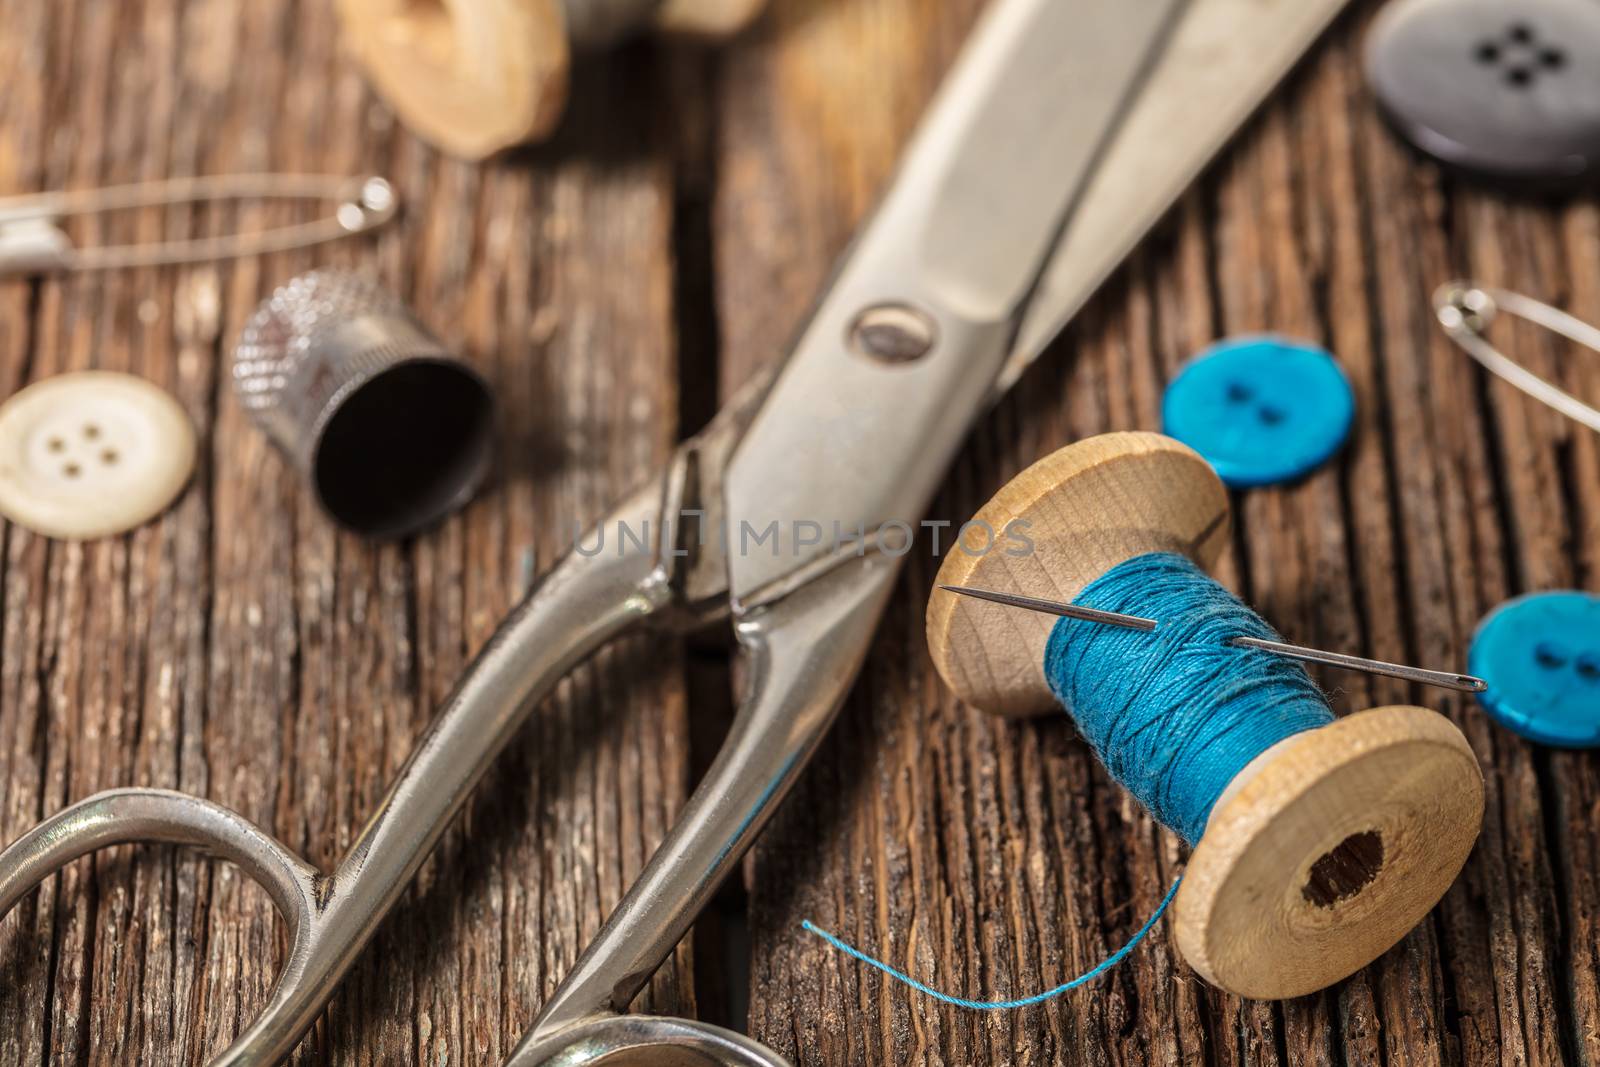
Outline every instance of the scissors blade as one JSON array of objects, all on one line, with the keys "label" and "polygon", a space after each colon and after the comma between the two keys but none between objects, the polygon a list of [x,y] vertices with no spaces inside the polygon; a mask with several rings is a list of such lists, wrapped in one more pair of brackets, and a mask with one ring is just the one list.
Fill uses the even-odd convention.
[{"label": "scissors blade", "polygon": [[995,396],[1009,388],[1208,164],[1345,5],[1348,0],[1192,0],[1100,160],[1065,230],[1060,234],[1044,276],[1028,308],[1010,358],[995,387]]},{"label": "scissors blade", "polygon": [[981,26],[948,78],[921,134],[905,156],[901,181],[921,184],[915,209],[921,213],[914,256],[930,289],[974,316],[1007,317],[1027,299],[1077,197],[1138,86],[1161,51],[1161,45],[1187,0],[1046,0],[1025,11],[1018,5],[993,4],[984,16],[1004,27]]},{"label": "scissors blade", "polygon": [[[1182,0],[998,0],[986,9],[903,158],[897,177],[846,257],[730,460],[725,485],[731,595],[736,604],[758,603],[809,579],[811,566],[841,563],[838,537],[918,522],[1009,354],[1018,319],[1085,177],[1161,43]],[[909,358],[890,358],[861,342],[864,315],[892,310],[913,323]],[[799,523],[811,526],[802,545]]]}]

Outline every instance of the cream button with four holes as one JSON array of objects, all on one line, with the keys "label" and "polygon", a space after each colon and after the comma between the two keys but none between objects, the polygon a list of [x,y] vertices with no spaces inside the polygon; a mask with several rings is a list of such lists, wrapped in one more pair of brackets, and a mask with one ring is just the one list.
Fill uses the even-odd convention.
[{"label": "cream button with four holes", "polygon": [[136,527],[164,510],[188,481],[195,462],[195,433],[189,419],[174,398],[146,380],[120,373],[86,372],[54,376],[25,388],[0,405],[0,515],[46,536],[76,540],[107,536]]}]

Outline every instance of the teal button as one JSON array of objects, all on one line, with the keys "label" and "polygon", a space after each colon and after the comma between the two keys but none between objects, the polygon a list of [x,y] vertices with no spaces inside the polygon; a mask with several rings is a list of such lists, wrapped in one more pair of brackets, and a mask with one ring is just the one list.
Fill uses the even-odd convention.
[{"label": "teal button", "polygon": [[1511,600],[1491,612],[1478,627],[1469,652],[1469,672],[1483,678],[1489,687],[1477,697],[1488,714],[1513,732],[1541,744],[1572,748],[1600,747],[1600,595],[1574,591],[1556,591],[1528,595]]},{"label": "teal button", "polygon": [[1164,432],[1193,448],[1209,462],[1228,486],[1242,488],[1291,482],[1309,473],[1330,459],[1346,441],[1354,419],[1355,395],[1349,380],[1332,355],[1319,347],[1274,336],[1255,336],[1229,339],[1208,349],[1186,364],[1164,393],[1162,410]]}]

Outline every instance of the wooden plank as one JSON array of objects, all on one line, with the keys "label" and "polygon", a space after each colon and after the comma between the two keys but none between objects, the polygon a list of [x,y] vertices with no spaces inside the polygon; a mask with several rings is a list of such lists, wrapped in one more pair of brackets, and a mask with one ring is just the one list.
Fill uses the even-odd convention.
[{"label": "wooden plank", "polygon": [[[682,410],[702,414],[698,353],[680,368],[673,335],[709,340],[695,317],[714,265],[724,394],[777,356],[877,191],[982,0],[785,0],[706,77],[695,59],[662,73],[642,48],[582,71],[572,117],[553,145],[480,168],[445,162],[400,131],[338,51],[328,4],[207,0],[0,2],[0,189],[28,189],[245,169],[384,170],[408,197],[406,219],[374,241],[232,265],[0,285],[0,391],[70,368],[110,367],[147,375],[177,393],[203,433],[202,470],[172,513],[129,536],[73,547],[0,526],[0,839],[93,790],[129,782],[191,789],[238,807],[323,866],[345,849],[450,682],[533,574],[667,453]],[[1334,991],[1282,1005],[1244,1004],[1203,987],[1159,935],[1113,976],[1044,1008],[987,1016],[926,1005],[798,932],[806,915],[948,987],[989,996],[1037,990],[1091,965],[1131,934],[1181,868],[1182,849],[1107,779],[1065,723],[999,724],[949,699],[922,652],[922,603],[935,561],[918,554],[835,734],[751,862],[751,1030],[800,1062],[1589,1062],[1600,1058],[1595,936],[1600,864],[1590,825],[1600,794],[1591,759],[1519,743],[1463,701],[1358,677],[1328,677],[1342,709],[1421,698],[1462,724],[1485,766],[1491,799],[1481,847],[1440,909],[1400,947]],[[1339,465],[1292,489],[1240,496],[1239,535],[1220,572],[1293,639],[1429,664],[1456,664],[1481,613],[1524,589],[1600,583],[1600,450],[1594,437],[1473,370],[1431,324],[1426,295],[1443,278],[1468,271],[1600,318],[1600,214],[1591,198],[1560,207],[1507,203],[1420,165],[1379,124],[1359,80],[1368,5],[1354,13],[1028,379],[974,434],[930,517],[958,522],[1025,463],[1075,436],[1157,423],[1160,389],[1183,359],[1217,335],[1271,327],[1315,339],[1339,352],[1361,393],[1361,429]],[[299,1062],[498,1062],[669,826],[690,774],[688,713],[677,645],[639,640],[575,674],[501,763],[299,1054]],[[376,547],[332,530],[227,395],[224,356],[248,310],[277,281],[319,262],[373,265],[498,384],[509,417],[497,481],[466,513],[412,544]],[[283,944],[266,899],[230,868],[170,849],[129,849],[77,864],[0,925],[0,1066],[50,1061],[201,1063],[264,1001]],[[281,216],[255,209],[102,220],[85,231],[100,240],[266,224]],[[710,153],[710,254],[673,261],[680,181]],[[1576,391],[1600,396],[1600,370],[1531,330],[1511,330],[1510,346]],[[692,1012],[684,949],[644,1003]],[[696,106],[707,85],[718,99],[708,144]]]},{"label": "wooden plank", "polygon": [[[953,703],[922,653],[921,614],[934,565],[919,551],[835,733],[757,851],[750,880],[753,933],[751,1032],[802,1064],[990,1062],[1587,1062],[1596,1056],[1594,774],[1588,758],[1539,750],[1492,726],[1470,701],[1358,676],[1323,676],[1341,710],[1420,700],[1461,723],[1485,767],[1490,797],[1483,838],[1462,879],[1425,924],[1381,960],[1331,991],[1279,1005],[1242,1003],[1203,986],[1174,955],[1163,931],[1115,974],[1043,1008],[985,1016],[934,1004],[835,954],[797,928],[807,916],[940,986],[989,998],[1043,989],[1092,965],[1137,928],[1181,866],[1182,849],[1108,780],[1063,722],[1001,724]],[[1431,323],[1432,287],[1463,272],[1600,314],[1594,200],[1556,207],[1507,203],[1418,161],[1382,127],[1360,81],[1359,45],[1375,5],[1362,5],[1346,19],[1017,392],[974,433],[931,517],[960,522],[1022,465],[1069,440],[1106,429],[1159,426],[1159,391],[1182,361],[1216,336],[1271,329],[1320,341],[1341,355],[1362,399],[1359,430],[1340,462],[1296,487],[1239,495],[1236,545],[1218,571],[1293,640],[1426,664],[1460,665],[1477,618],[1509,594],[1559,585],[1600,588],[1595,438],[1473,369]],[[716,231],[726,383],[742,381],[783,343],[878,189],[974,7],[884,0],[832,6],[780,1],[763,32],[726,64]],[[1530,330],[1512,330],[1508,342],[1572,388],[1596,396],[1597,368]]]},{"label": "wooden plank", "polygon": [[[675,438],[678,409],[671,295],[672,163],[651,137],[650,66],[615,64],[589,73],[567,133],[540,154],[479,168],[446,162],[399,130],[339,50],[330,4],[148,0],[125,4],[5,4],[1,48],[9,83],[0,101],[0,180],[7,191],[246,169],[390,173],[407,202],[403,219],[377,239],[234,264],[0,285],[0,388],[91,365],[139,372],[177,393],[202,433],[202,461],[194,483],[166,517],[125,537],[70,547],[4,526],[0,658],[0,839],[11,840],[43,815],[106,786],[140,784],[189,789],[236,807],[326,868],[347,848],[456,674],[534,575],[552,563],[575,532],[659,465]],[[301,1050],[298,1062],[497,1062],[509,1049],[665,831],[685,793],[688,762],[680,654],[673,642],[635,641],[572,676],[500,763]],[[505,420],[499,472],[467,511],[413,542],[379,547],[334,530],[230,398],[225,359],[245,316],[269,289],[299,271],[324,262],[377,268],[439,333],[496,382]],[[264,1003],[284,940],[266,897],[231,867],[165,848],[112,851],[75,865],[0,925],[0,1063],[203,1063]],[[100,237],[282,222],[275,210],[254,209],[108,220]],[[692,1008],[686,952],[660,976],[645,1003],[678,1011]]]}]

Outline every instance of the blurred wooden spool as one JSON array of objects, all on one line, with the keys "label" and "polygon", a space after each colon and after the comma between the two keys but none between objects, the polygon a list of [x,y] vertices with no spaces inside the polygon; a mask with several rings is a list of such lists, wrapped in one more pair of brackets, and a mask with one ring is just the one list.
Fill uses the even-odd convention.
[{"label": "blurred wooden spool", "polygon": [[475,160],[548,135],[564,111],[573,53],[604,48],[631,34],[651,28],[682,35],[716,40],[738,31],[754,18],[766,0],[337,0],[347,42],[373,83],[412,132],[454,156]]}]

